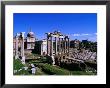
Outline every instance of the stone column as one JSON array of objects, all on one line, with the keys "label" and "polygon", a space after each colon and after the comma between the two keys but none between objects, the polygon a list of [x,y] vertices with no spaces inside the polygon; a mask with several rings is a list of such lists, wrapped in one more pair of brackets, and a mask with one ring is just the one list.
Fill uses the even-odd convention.
[{"label": "stone column", "polygon": [[51,34],[51,45],[49,46],[51,46],[50,50],[51,56],[53,63],[52,63],[54,66],[55,62],[53,54],[53,38]]},{"label": "stone column", "polygon": [[47,35],[47,56],[48,54],[48,44],[49,38],[47,33]]},{"label": "stone column", "polygon": [[16,38],[15,49],[15,59],[18,59],[18,34],[17,32]]},{"label": "stone column", "polygon": [[67,38],[68,40],[68,41],[67,45],[68,43],[67,47],[68,51],[68,55],[69,55],[69,51],[70,45],[69,38]]},{"label": "stone column", "polygon": [[57,54],[57,37],[55,37],[55,54]]},{"label": "stone column", "polygon": [[24,32],[22,32],[22,49],[23,47],[22,52],[22,56],[24,56]]},{"label": "stone column", "polygon": [[61,47],[62,53],[64,53],[64,46],[63,37],[62,39],[62,49]]},{"label": "stone column", "polygon": [[22,56],[22,47],[23,49],[22,44],[23,44],[22,41],[22,37],[20,35],[20,46],[21,44],[20,52],[21,58]]},{"label": "stone column", "polygon": [[66,37],[63,39],[65,39],[64,43],[65,43],[64,49],[64,53],[66,53],[66,45],[67,47],[66,41]]},{"label": "stone column", "polygon": [[52,57],[53,55],[53,39],[51,35],[51,44],[50,47],[51,45],[50,51]]},{"label": "stone column", "polygon": [[26,32],[22,32],[21,35],[22,40],[21,47],[22,45],[21,50],[21,54],[22,52],[21,56],[22,54],[22,64],[25,64],[25,60],[24,51],[24,33]]},{"label": "stone column", "polygon": [[61,53],[61,41],[59,36],[59,53]]},{"label": "stone column", "polygon": [[41,42],[41,55],[43,55],[43,42]]}]

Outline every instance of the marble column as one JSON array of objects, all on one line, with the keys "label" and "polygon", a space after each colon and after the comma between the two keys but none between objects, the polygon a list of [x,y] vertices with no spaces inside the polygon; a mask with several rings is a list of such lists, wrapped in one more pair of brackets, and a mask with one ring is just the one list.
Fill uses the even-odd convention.
[{"label": "marble column", "polygon": [[61,53],[61,41],[59,36],[59,53]]},{"label": "marble column", "polygon": [[21,54],[22,52],[21,56],[22,54],[22,64],[25,64],[25,60],[24,51],[24,33],[26,32],[22,32],[21,34],[22,42],[21,47],[22,45],[21,50]]},{"label": "marble column", "polygon": [[48,51],[49,46],[48,48],[48,46],[49,38],[47,33],[47,55],[49,54]]},{"label": "marble column", "polygon": [[41,55],[43,55],[43,42],[41,42]]},{"label": "marble column", "polygon": [[64,44],[65,42],[64,49],[64,53],[66,53],[66,45],[67,47],[66,41],[66,37],[63,39],[65,39]]},{"label": "marble column", "polygon": [[55,54],[57,54],[57,37],[55,37]]},{"label": "marble column", "polygon": [[68,41],[67,45],[68,43],[67,48],[68,46],[67,50],[68,48],[68,54],[69,56],[69,52],[70,44],[69,39],[68,37]]},{"label": "marble column", "polygon": [[51,44],[50,47],[51,45],[50,51],[52,57],[53,55],[53,37],[51,35]]},{"label": "marble column", "polygon": [[18,59],[18,35],[16,35],[16,39],[15,46],[15,59]]},{"label": "marble column", "polygon": [[51,34],[51,45],[49,46],[51,46],[50,50],[51,56],[53,63],[52,63],[54,66],[55,62],[53,54],[53,38]]},{"label": "marble column", "polygon": [[62,53],[64,53],[64,42],[62,37],[62,49],[61,47]]},{"label": "marble column", "polygon": [[20,52],[21,58],[23,56],[22,53],[22,47],[23,49],[22,44],[23,44],[22,41],[22,37],[19,38],[21,38],[20,42],[21,48],[20,47]]}]

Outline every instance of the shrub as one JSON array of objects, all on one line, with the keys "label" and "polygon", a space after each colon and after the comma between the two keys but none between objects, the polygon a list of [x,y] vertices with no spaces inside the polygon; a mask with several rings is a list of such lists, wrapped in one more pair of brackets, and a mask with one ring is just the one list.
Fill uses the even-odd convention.
[{"label": "shrub", "polygon": [[14,70],[18,70],[22,68],[23,66],[24,68],[24,66],[19,59],[16,59],[15,61],[15,58],[13,62]]},{"label": "shrub", "polygon": [[[29,75],[30,74],[28,70],[24,70],[23,67],[26,66],[21,63],[21,61],[19,59],[14,59],[13,63],[14,69],[13,69],[15,71],[16,70],[18,72],[14,73],[14,75]],[[21,69],[21,70],[20,69]],[[19,70],[20,70],[20,71]]]},{"label": "shrub", "polygon": [[71,73],[69,71],[61,69],[57,67],[47,64],[40,64],[43,71],[51,75],[69,75]]},{"label": "shrub", "polygon": [[28,72],[30,71],[26,70],[22,69],[24,70],[19,71],[16,73],[14,74],[17,75],[30,75],[32,74]]}]

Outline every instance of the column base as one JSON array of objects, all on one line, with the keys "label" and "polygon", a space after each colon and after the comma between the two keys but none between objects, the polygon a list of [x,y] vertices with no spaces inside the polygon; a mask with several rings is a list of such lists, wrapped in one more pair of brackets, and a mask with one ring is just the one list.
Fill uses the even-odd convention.
[{"label": "column base", "polygon": [[51,64],[55,65],[55,61],[54,56],[51,56],[53,63]]},{"label": "column base", "polygon": [[25,56],[23,56],[21,60],[23,65],[24,63],[25,65]]},{"label": "column base", "polygon": [[19,58],[18,55],[15,55],[15,59],[18,59]]}]

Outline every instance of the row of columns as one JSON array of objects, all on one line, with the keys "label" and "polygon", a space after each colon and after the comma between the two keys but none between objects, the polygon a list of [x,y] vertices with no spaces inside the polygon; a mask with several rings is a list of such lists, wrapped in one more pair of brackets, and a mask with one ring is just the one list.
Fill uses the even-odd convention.
[{"label": "row of columns", "polygon": [[[55,54],[62,53],[60,52],[65,53],[69,53],[69,46],[70,46],[69,42],[69,38],[68,37],[66,38],[59,38],[59,42],[57,39],[59,37],[55,37]],[[51,41],[50,39],[51,44],[50,42],[51,46],[50,44],[51,48],[50,46],[51,52],[53,52],[53,37],[51,35]],[[48,39],[47,41],[49,41]],[[59,52],[58,49],[59,48]],[[59,47],[58,46],[59,44]],[[48,48],[48,47],[47,46],[47,48]],[[47,53],[48,53],[48,52],[47,51]]]},{"label": "row of columns", "polygon": [[[53,38],[55,38],[55,47],[54,48],[55,48],[54,50],[55,50],[55,55],[57,55],[58,53],[61,54],[62,53],[62,54],[68,54],[69,55],[69,46],[71,45],[69,44],[69,37],[68,36],[63,36],[62,34],[61,36],[57,36],[54,34],[53,33],[47,33],[47,54],[50,55],[51,57],[53,57]],[[49,41],[51,42],[49,43]],[[49,50],[49,48],[51,49]],[[58,40],[59,39],[59,40]],[[59,47],[58,47],[59,46]],[[50,51],[50,52],[49,52]]]}]

